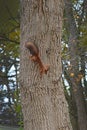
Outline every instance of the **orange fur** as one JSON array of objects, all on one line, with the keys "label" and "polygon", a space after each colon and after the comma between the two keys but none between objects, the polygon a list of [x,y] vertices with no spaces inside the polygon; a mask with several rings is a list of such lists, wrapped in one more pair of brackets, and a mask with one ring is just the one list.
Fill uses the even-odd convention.
[{"label": "orange fur", "polygon": [[46,75],[49,68],[49,65],[45,65],[43,64],[39,55],[39,50],[37,46],[33,43],[31,42],[27,42],[25,45],[26,48],[30,50],[30,55],[31,53],[30,59],[33,61],[38,63],[40,68],[40,73],[41,75],[45,73]]}]

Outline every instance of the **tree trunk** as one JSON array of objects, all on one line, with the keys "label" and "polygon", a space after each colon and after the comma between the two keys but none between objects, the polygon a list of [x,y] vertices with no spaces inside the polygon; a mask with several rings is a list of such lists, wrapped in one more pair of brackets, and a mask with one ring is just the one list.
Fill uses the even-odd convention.
[{"label": "tree trunk", "polygon": [[73,92],[76,104],[78,117],[78,122],[79,130],[83,130],[81,129],[87,130],[87,115],[85,105],[84,98],[82,90],[82,87],[80,83],[81,81],[82,80],[78,78],[79,70],[78,64],[79,62],[78,58],[79,60],[77,53],[78,55],[77,43],[78,45],[78,34],[76,25],[73,14],[72,8],[72,4],[70,0],[64,0],[65,4],[65,9],[68,22],[68,30],[70,35],[69,38],[69,46],[70,60],[71,68],[72,68],[69,73],[73,73],[75,75],[71,76],[71,80]]},{"label": "tree trunk", "polygon": [[[64,95],[62,82],[61,77],[62,72],[61,57],[61,34],[62,24],[63,6],[63,2],[60,0],[21,0],[21,40],[20,49],[21,47],[20,53],[21,51],[20,60],[20,78],[21,96],[22,108],[24,119],[24,130],[72,130],[69,117],[68,108]],[[41,78],[38,66],[38,65],[29,60],[29,53],[25,47],[25,42],[28,42],[26,41],[31,41],[37,44],[37,45],[39,49],[41,58],[44,63],[46,63],[50,64],[50,69],[47,74],[47,75],[43,74]]]}]

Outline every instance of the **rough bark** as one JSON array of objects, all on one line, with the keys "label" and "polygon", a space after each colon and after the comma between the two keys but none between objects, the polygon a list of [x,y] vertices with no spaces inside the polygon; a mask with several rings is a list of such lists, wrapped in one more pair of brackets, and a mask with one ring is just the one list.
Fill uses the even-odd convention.
[{"label": "rough bark", "polygon": [[87,128],[87,115],[85,105],[83,93],[81,84],[80,83],[81,80],[78,79],[79,69],[78,65],[79,61],[78,58],[79,60],[77,53],[78,55],[78,50],[77,46],[78,42],[78,33],[76,25],[73,14],[72,8],[72,4],[70,0],[64,0],[65,5],[65,9],[68,22],[68,30],[70,35],[69,36],[69,46],[70,60],[71,66],[72,68],[69,73],[73,73],[74,75],[75,76],[71,77],[71,82],[73,91],[76,104],[78,117],[78,122],[79,130],[83,130],[82,129],[86,130]]},{"label": "rough bark", "polygon": [[[21,0],[21,40],[20,49],[21,47],[20,53],[21,51],[20,60],[20,80],[21,94],[22,108],[24,119],[24,130],[72,130],[72,128],[70,122],[68,110],[68,106],[64,96],[63,87],[61,79],[62,70],[61,59],[61,38],[62,20],[63,6],[63,2],[60,0]],[[39,48],[41,57],[44,62],[50,64],[50,69],[47,74],[48,75],[43,75],[42,78],[40,77],[38,65],[30,61],[29,57],[29,53],[25,48],[24,43],[27,41],[31,41],[36,43]]]}]

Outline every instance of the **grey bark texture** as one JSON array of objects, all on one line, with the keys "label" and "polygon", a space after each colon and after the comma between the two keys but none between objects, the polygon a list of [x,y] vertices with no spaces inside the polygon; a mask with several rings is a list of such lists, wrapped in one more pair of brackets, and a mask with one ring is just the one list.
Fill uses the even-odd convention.
[{"label": "grey bark texture", "polygon": [[[72,130],[71,124],[69,118],[68,107],[64,94],[61,76],[62,72],[61,57],[61,34],[62,26],[63,6],[63,1],[59,0],[21,0],[21,34],[20,55],[20,78],[21,96],[22,108],[24,119],[24,130]],[[33,63],[29,58],[29,52],[25,47],[25,42],[28,42],[26,41],[31,41],[35,43],[38,46],[40,53],[41,58],[44,63],[50,64],[50,69],[47,74],[47,75],[44,74],[41,79],[38,64]]]}]

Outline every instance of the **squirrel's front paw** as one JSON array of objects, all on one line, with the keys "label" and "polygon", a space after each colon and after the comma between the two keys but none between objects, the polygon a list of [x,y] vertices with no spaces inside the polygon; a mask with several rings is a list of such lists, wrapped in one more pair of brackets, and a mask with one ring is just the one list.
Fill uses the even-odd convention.
[{"label": "squirrel's front paw", "polygon": [[41,75],[45,73],[46,75],[48,70],[49,70],[50,66],[51,65],[45,65],[40,69],[40,73]]}]

